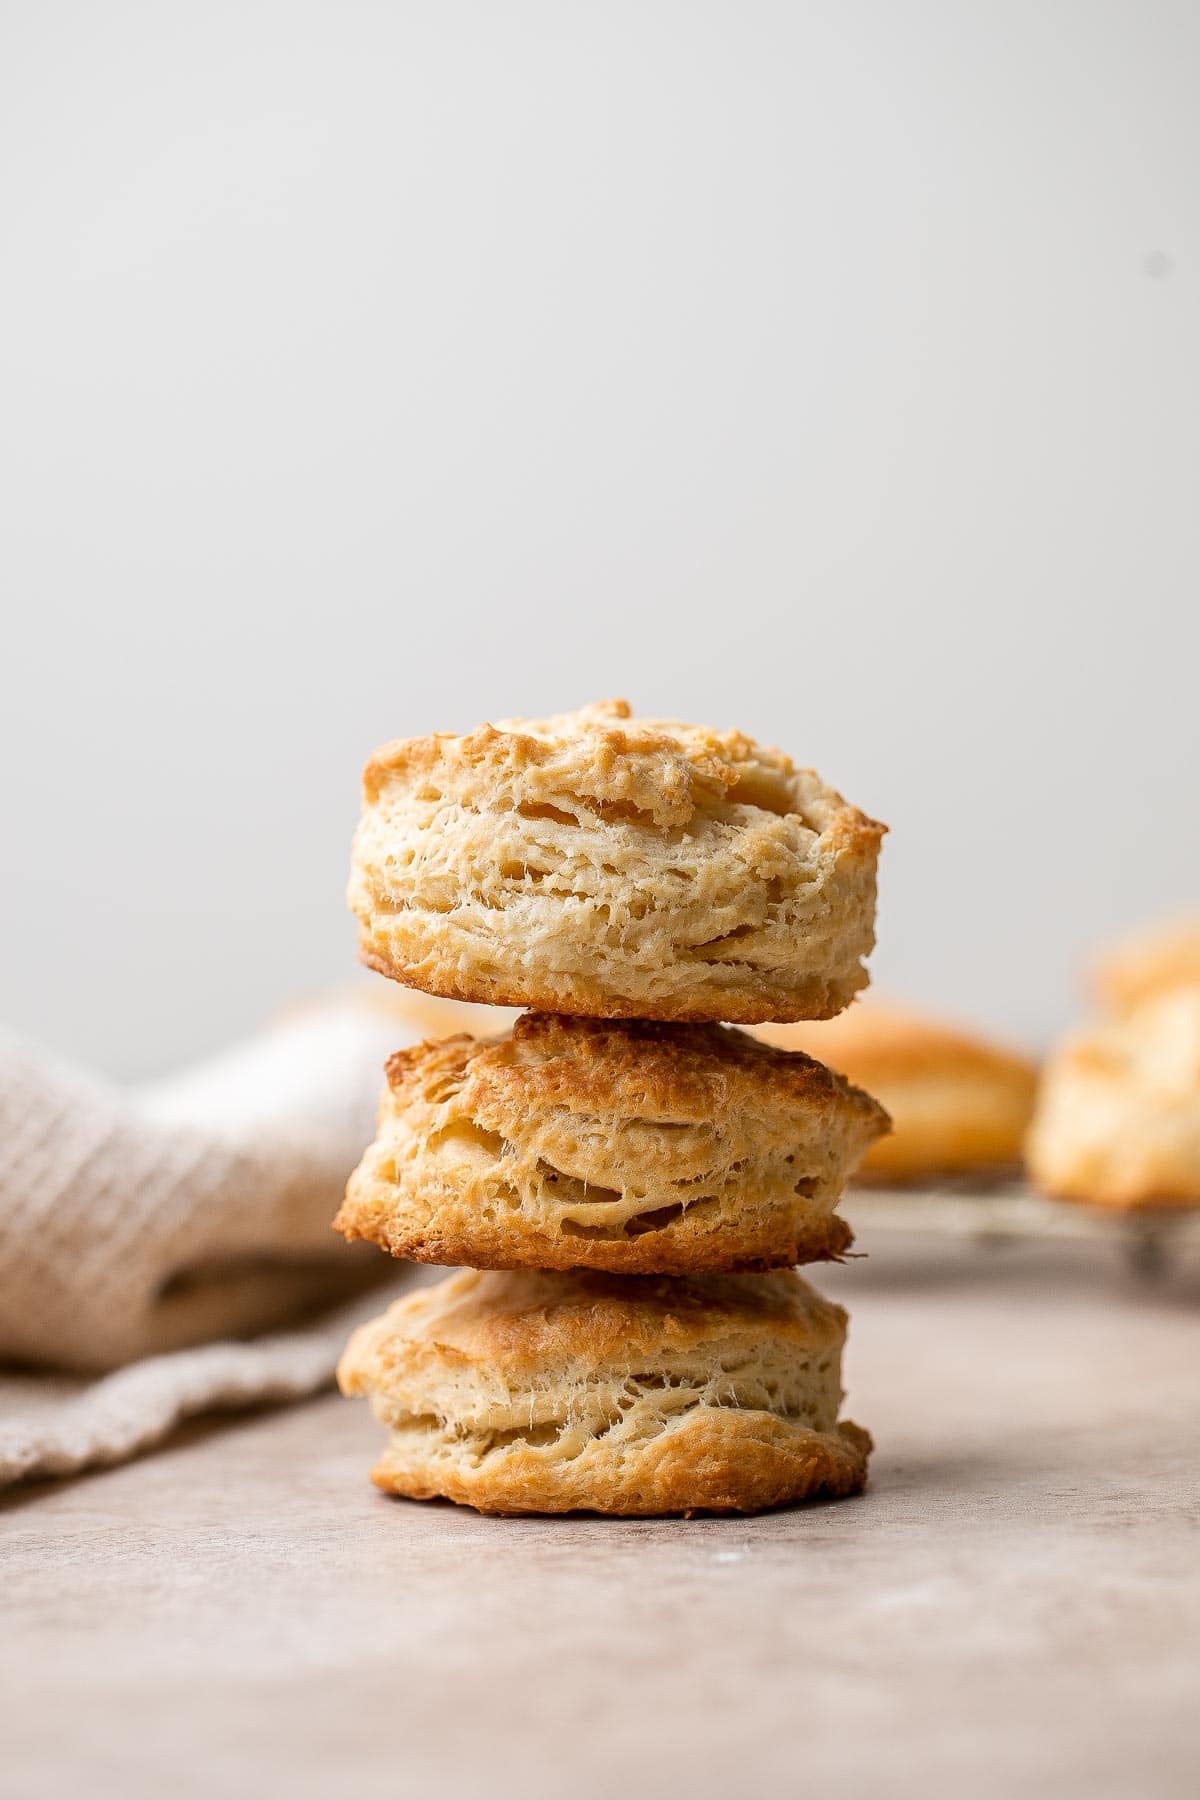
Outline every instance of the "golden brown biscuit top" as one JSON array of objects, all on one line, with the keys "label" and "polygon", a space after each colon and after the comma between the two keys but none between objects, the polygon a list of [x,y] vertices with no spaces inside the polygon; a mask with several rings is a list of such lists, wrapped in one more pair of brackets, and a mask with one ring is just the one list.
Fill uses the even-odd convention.
[{"label": "golden brown biscuit top", "polygon": [[1126,938],[1098,960],[1092,974],[1092,985],[1103,1005],[1116,1013],[1128,1013],[1150,998],[1183,987],[1200,987],[1200,918],[1159,926]]},{"label": "golden brown biscuit top", "polygon": [[441,1055],[448,1078],[469,1080],[478,1106],[494,1102],[503,1107],[562,1107],[595,1115],[632,1116],[660,1124],[703,1124],[743,1108],[764,1119],[778,1112],[781,1131],[791,1132],[796,1107],[837,1106],[870,1121],[875,1136],[888,1129],[887,1115],[877,1102],[830,1069],[801,1052],[778,1049],[734,1027],[713,1024],[685,1025],[643,1020],[622,1021],[525,1012],[507,1037],[474,1041],[463,1035],[397,1052],[387,1063],[388,1084],[398,1095],[411,1079],[428,1086],[432,1066]]},{"label": "golden brown biscuit top", "polygon": [[951,1074],[1014,1078],[1034,1083],[1037,1067],[1028,1058],[937,1019],[901,1008],[870,1002],[855,1005],[833,1020],[787,1025],[769,1025],[757,1028],[757,1035],[767,1043],[802,1051],[826,1061],[855,1081],[883,1085],[894,1079]]},{"label": "golden brown biscuit top", "polygon": [[[374,751],[363,772],[364,800],[370,805],[390,780],[438,782],[439,775],[485,785],[502,804],[508,787],[519,788],[520,807],[535,818],[538,806],[562,807],[564,798],[581,803],[593,819],[640,821],[662,830],[685,828],[698,811],[729,801],[785,817],[798,817],[806,829],[819,833],[832,829],[879,839],[886,829],[849,805],[810,770],[796,768],[789,757],[733,730],[723,732],[679,721],[632,718],[628,703],[615,699],[540,720],[512,719],[485,725],[466,735],[440,734],[391,742]],[[573,824],[579,812],[566,809]]]},{"label": "golden brown biscuit top", "polygon": [[680,1278],[610,1275],[585,1271],[467,1271],[395,1303],[391,1312],[408,1348],[417,1343],[438,1354],[498,1366],[511,1375],[548,1373],[583,1360],[594,1365],[645,1356],[651,1365],[667,1351],[688,1351],[715,1340],[751,1350],[760,1348],[764,1337],[813,1350],[841,1344],[847,1319],[843,1309],[823,1299],[791,1270],[762,1275],[715,1275]]}]

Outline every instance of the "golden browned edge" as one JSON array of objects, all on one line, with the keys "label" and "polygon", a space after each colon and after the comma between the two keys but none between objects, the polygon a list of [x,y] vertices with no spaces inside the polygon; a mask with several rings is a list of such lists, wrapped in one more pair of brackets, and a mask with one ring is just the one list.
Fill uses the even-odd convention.
[{"label": "golden browned edge", "polygon": [[361,1239],[404,1259],[448,1267],[463,1265],[485,1270],[540,1269],[559,1271],[581,1268],[618,1274],[685,1276],[709,1272],[762,1273],[795,1265],[842,1260],[854,1241],[852,1229],[838,1214],[829,1215],[810,1231],[781,1241],[777,1233],[723,1230],[716,1253],[711,1234],[705,1239],[680,1238],[675,1227],[626,1241],[576,1240],[560,1243],[545,1234],[521,1231],[419,1233],[385,1219],[363,1221],[353,1203],[345,1202],[333,1225],[350,1243]]},{"label": "golden browned edge", "polygon": [[715,1110],[732,1113],[749,1106],[776,1111],[786,1126],[788,1108],[848,1102],[883,1127],[887,1118],[874,1099],[843,1076],[803,1051],[781,1048],[723,1023],[699,1022],[682,1028],[673,1022],[645,1019],[625,1021],[530,1011],[519,1016],[506,1036],[479,1040],[464,1034],[407,1047],[395,1053],[385,1066],[389,1085],[398,1096],[443,1062],[482,1078],[489,1092],[504,1092],[513,1103],[559,1104],[599,1111],[617,1107],[629,1112],[660,1111],[699,1123],[709,1122]]},{"label": "golden browned edge", "polygon": [[350,1359],[369,1355],[386,1343],[417,1352],[430,1343],[460,1363],[501,1364],[514,1375],[544,1376],[547,1365],[565,1361],[595,1367],[617,1359],[653,1356],[663,1350],[693,1352],[718,1338],[735,1337],[756,1345],[765,1334],[805,1350],[842,1341],[848,1320],[845,1309],[821,1295],[798,1273],[777,1273],[759,1278],[727,1273],[707,1273],[682,1282],[668,1277],[624,1276],[583,1271],[486,1273],[464,1270],[405,1295],[351,1339]]},{"label": "golden browned edge", "polygon": [[[388,1058],[387,1083],[399,1100],[443,1063],[467,1079],[472,1066],[509,1045],[519,1050],[527,1041],[545,1061],[520,1061],[487,1068],[486,1083],[509,1091],[509,1103],[519,1108],[563,1104],[598,1112],[641,1109],[703,1121],[719,1110],[774,1109],[785,1123],[793,1109],[852,1103],[881,1136],[889,1124],[883,1107],[840,1075],[801,1052],[782,1050],[726,1026],[704,1024],[683,1028],[659,1021],[622,1022],[529,1013],[519,1016],[507,1038],[472,1040],[465,1034],[408,1047]],[[684,1275],[716,1270],[754,1272],[842,1258],[853,1242],[852,1229],[837,1213],[812,1218],[807,1228],[781,1237],[779,1219],[756,1220],[750,1195],[743,1216],[716,1232],[690,1232],[686,1218],[662,1231],[627,1240],[572,1239],[568,1242],[526,1224],[431,1230],[412,1227],[356,1193],[354,1176],[332,1226],[350,1241],[365,1239],[399,1257],[435,1264],[480,1268],[595,1269],[614,1273]]]},{"label": "golden browned edge", "polygon": [[[455,744],[457,756],[476,769],[488,764],[512,770],[535,766],[557,756],[571,740],[586,745],[589,762],[614,785],[613,804],[626,803],[644,812],[673,813],[680,803],[690,810],[692,803],[676,775],[665,790],[660,771],[638,768],[633,760],[664,754],[690,765],[699,787],[719,796],[733,790],[740,779],[739,765],[750,760],[777,764],[782,775],[816,774],[815,770],[798,768],[788,755],[774,747],[762,745],[736,729],[722,731],[686,721],[634,720],[628,702],[612,699],[543,720],[515,719],[482,725],[466,733],[432,733],[421,737],[390,740],[370,753],[361,775],[364,803],[372,804],[390,775],[403,769],[425,775],[441,763],[446,744]],[[874,847],[888,828],[864,814],[822,781],[833,811],[826,829],[853,842],[859,829]],[[537,728],[558,727],[557,735],[540,734]]]},{"label": "golden browned edge", "polygon": [[595,1471],[575,1480],[546,1468],[532,1451],[505,1451],[502,1469],[482,1466],[468,1476],[440,1470],[435,1479],[386,1452],[370,1473],[374,1484],[392,1495],[417,1500],[443,1498],[490,1515],[558,1514],[579,1511],[615,1516],[686,1516],[758,1512],[810,1500],[844,1498],[863,1490],[872,1440],[864,1429],[846,1420],[833,1433],[801,1432],[764,1413],[711,1407],[655,1440],[639,1454],[637,1472],[629,1477]]},{"label": "golden browned edge", "polygon": [[359,941],[359,963],[405,986],[441,999],[605,1019],[635,1019],[652,1017],[663,1022],[704,1024],[725,1023],[750,1026],[774,1022],[833,1019],[869,981],[868,973],[861,969],[845,981],[807,984],[798,991],[803,997],[784,1001],[778,989],[765,984],[757,995],[732,995],[723,990],[719,1001],[655,1002],[652,1013],[645,1001],[626,1000],[605,988],[569,977],[562,986],[540,987],[533,981],[519,982],[422,978],[418,984],[407,967],[371,951],[362,932]]},{"label": "golden browned edge", "polygon": [[[715,791],[727,791],[737,779],[729,758],[730,748],[752,745],[740,732],[722,734],[701,726],[690,727],[694,742],[638,724],[630,726],[633,711],[625,700],[611,700],[545,719],[513,719],[496,724],[485,723],[466,733],[431,733],[421,737],[389,740],[370,753],[362,772],[363,797],[370,804],[390,774],[404,768],[426,774],[441,762],[444,744],[453,743],[466,762],[477,767],[490,762],[516,768],[532,766],[555,753],[555,740],[529,727],[570,726],[578,739],[583,737],[579,721],[585,722],[589,756],[610,774],[622,759],[664,752],[690,762],[701,784]],[[627,800],[642,807],[636,777],[629,771]],[[655,792],[653,799],[670,804],[679,796]]]}]

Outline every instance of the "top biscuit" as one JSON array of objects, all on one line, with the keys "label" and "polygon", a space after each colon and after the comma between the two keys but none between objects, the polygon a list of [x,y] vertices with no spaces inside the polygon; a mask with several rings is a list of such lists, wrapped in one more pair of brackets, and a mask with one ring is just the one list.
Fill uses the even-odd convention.
[{"label": "top biscuit", "polygon": [[617,700],[541,721],[511,720],[461,736],[440,735],[388,743],[368,761],[348,899],[360,922],[360,951],[366,964],[413,987],[449,998],[595,1016],[752,1023],[833,1017],[868,981],[862,961],[874,945],[875,865],[884,828],[848,804],[813,773],[742,735],[675,722],[631,719],[626,703]]}]

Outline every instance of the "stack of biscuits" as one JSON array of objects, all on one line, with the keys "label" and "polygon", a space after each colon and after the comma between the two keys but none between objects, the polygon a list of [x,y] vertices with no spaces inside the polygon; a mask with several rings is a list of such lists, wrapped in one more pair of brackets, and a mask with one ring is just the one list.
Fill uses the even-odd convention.
[{"label": "stack of biscuits", "polygon": [[862,1488],[870,1438],[839,1415],[846,1314],[807,1286],[793,1265],[840,1257],[852,1235],[834,1209],[848,1175],[888,1120],[876,1101],[810,1057],[763,1043],[735,1026],[833,1016],[867,983],[862,959],[872,949],[879,827],[807,771],[739,734],[632,717],[620,701],[561,716],[388,744],[368,762],[350,893],[367,964],[427,994],[526,1009],[503,1037],[454,1036],[401,1051],[389,1061],[377,1135],[351,1180],[336,1226],[402,1257],[467,1267],[403,1298],[353,1337],[338,1372],[344,1392],[368,1394],[390,1437],[374,1481],[406,1497],[443,1496],[497,1513],[590,1511],[645,1515],[755,1509]]}]

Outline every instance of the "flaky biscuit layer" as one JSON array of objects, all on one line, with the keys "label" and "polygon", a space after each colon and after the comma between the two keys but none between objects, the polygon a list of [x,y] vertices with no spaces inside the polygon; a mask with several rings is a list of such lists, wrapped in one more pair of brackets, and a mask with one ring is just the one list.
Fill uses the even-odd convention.
[{"label": "flaky biscuit layer", "polygon": [[364,1237],[401,1256],[480,1268],[595,1268],[633,1274],[776,1267],[837,1256],[850,1244],[850,1230],[833,1210],[846,1178],[867,1144],[887,1128],[886,1116],[872,1099],[806,1056],[770,1048],[737,1029],[525,1014],[506,1037],[479,1041],[463,1035],[401,1051],[389,1061],[376,1138],[352,1177],[336,1225],[349,1238]]},{"label": "flaky biscuit layer", "polygon": [[634,720],[622,701],[540,721],[513,720],[462,736],[440,735],[384,745],[368,762],[348,898],[359,920],[362,960],[398,981],[451,998],[599,1016],[743,1022],[832,1016],[868,981],[862,961],[874,945],[875,868],[883,830],[808,771],[741,735],[669,721]]},{"label": "flaky biscuit layer", "polygon": [[1030,1171],[1037,1184],[1053,1196],[1121,1208],[1200,1204],[1200,987],[1184,987],[1144,1001],[1128,1019],[1075,1032],[1053,1053],[1046,1066],[1027,1148]]},{"label": "flaky biscuit layer", "polygon": [[870,997],[831,1022],[761,1027],[757,1034],[765,1041],[816,1056],[874,1094],[892,1118],[892,1132],[870,1145],[857,1172],[864,1179],[901,1182],[1016,1164],[1033,1111],[1037,1080],[1037,1066],[1027,1058],[932,1018],[880,1004]]},{"label": "flaky biscuit layer", "polygon": [[372,1477],[383,1488],[418,1499],[442,1495],[489,1513],[556,1512],[580,1509],[628,1515],[755,1510],[813,1496],[852,1494],[864,1485],[870,1440],[857,1426],[837,1422],[846,1316],[791,1273],[664,1280],[534,1272],[480,1273],[469,1269],[404,1298],[353,1336],[338,1371],[343,1393],[368,1395],[391,1440]]}]

